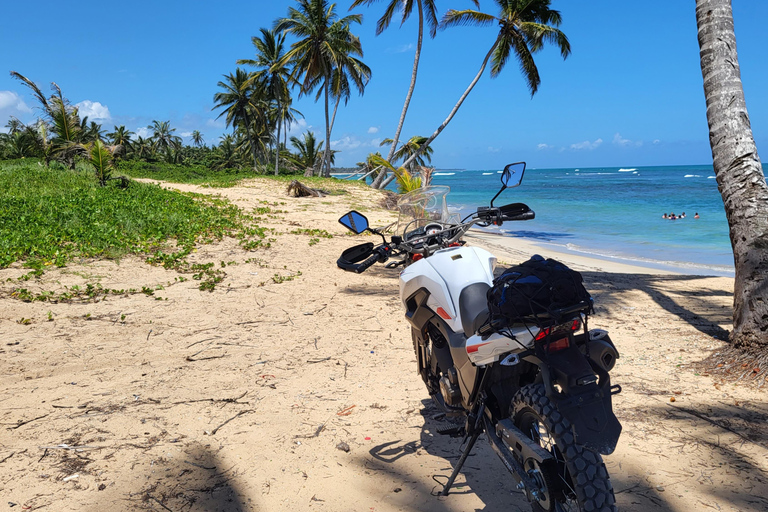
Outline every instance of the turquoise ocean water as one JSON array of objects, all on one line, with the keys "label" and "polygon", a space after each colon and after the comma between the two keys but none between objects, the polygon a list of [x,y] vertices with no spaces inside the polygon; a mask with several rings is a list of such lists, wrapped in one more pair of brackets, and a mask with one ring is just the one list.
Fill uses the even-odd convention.
[{"label": "turquoise ocean water", "polygon": [[[573,168],[559,169],[527,169],[521,187],[504,191],[495,204],[499,205],[512,202],[525,202],[536,212],[536,218],[530,221],[505,223],[500,229],[509,236],[525,238],[563,250],[659,268],[670,268],[685,273],[709,275],[733,275],[733,261],[724,209],[711,166]],[[500,186],[500,170],[453,170],[436,171],[432,184],[450,186],[449,207],[466,213],[481,205],[487,205]],[[686,219],[664,220],[661,215],[672,212],[678,215],[685,211]],[[693,219],[696,212],[700,214],[700,219]]]}]

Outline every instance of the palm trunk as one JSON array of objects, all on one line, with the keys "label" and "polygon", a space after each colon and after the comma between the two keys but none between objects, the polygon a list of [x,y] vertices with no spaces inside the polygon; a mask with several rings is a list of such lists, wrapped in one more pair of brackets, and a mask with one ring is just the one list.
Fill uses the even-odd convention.
[{"label": "palm trunk", "polygon": [[336,100],[333,113],[331,118],[330,125],[330,130],[328,131],[332,132],[335,123],[335,119],[340,102],[341,98],[340,95]]},{"label": "palm trunk", "polygon": [[[497,39],[487,54],[483,61],[479,71],[473,80],[458,101],[446,119],[435,131],[401,166],[407,169],[416,159],[445,128],[455,115],[468,95],[472,90],[482,75],[493,52],[499,43],[500,38]],[[390,176],[379,188],[384,188],[394,180],[395,176]]]},{"label": "palm trunk", "polygon": [[251,120],[247,113],[245,115],[246,125],[246,129],[251,148],[252,157],[254,162],[253,166],[253,170],[256,171],[257,169],[257,162],[256,147],[254,138],[252,132]]},{"label": "palm trunk", "polygon": [[737,54],[732,12],[730,0],[696,0],[696,12],[701,64],[714,169],[719,189],[724,203],[734,255],[735,274],[733,328],[730,338],[735,347],[745,349],[768,349],[768,301],[766,297],[766,284],[768,280],[768,190],[753,137],[744,97]]},{"label": "palm trunk", "polygon": [[[402,130],[407,111],[415,88],[423,38],[423,17],[422,4],[421,0],[417,0],[418,11],[419,15],[419,26],[417,46],[415,54],[411,80],[408,92],[404,103],[399,122],[389,153],[387,157],[387,161],[391,162],[397,146]],[[375,178],[371,185],[372,188],[382,188],[382,184],[387,174],[386,169]]]},{"label": "palm trunk", "polygon": [[276,147],[275,168],[274,175],[277,176],[279,175],[280,139],[281,129],[281,122],[279,110],[278,111],[277,128]]},{"label": "palm trunk", "polygon": [[331,134],[329,114],[329,78],[327,75],[324,84],[325,107],[326,137],[325,149],[323,159],[323,167],[321,175],[324,177],[330,177],[330,138]]}]

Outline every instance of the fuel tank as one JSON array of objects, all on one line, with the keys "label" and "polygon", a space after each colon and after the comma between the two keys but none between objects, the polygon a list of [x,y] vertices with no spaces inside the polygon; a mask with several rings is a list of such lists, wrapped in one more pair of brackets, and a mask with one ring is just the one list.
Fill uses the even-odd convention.
[{"label": "fuel tank", "polygon": [[430,293],[426,305],[444,320],[454,333],[464,333],[460,316],[459,299],[462,290],[468,286],[477,283],[486,283],[491,287],[493,279],[493,273],[497,260],[491,253],[481,248],[461,246],[441,250],[408,266],[401,272],[399,283],[401,300],[405,307],[405,300],[418,290],[424,288]]}]

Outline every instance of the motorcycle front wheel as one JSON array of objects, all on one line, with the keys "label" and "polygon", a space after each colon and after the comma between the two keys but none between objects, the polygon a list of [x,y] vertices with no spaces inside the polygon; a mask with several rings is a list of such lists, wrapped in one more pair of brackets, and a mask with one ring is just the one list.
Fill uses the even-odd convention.
[{"label": "motorcycle front wheel", "polygon": [[[544,474],[534,471],[539,479],[543,491],[537,500],[531,502],[534,512],[569,512],[574,511],[593,512],[616,512],[615,498],[609,476],[600,454],[586,448],[576,443],[568,420],[558,412],[555,406],[546,396],[543,384],[523,386],[516,394],[511,405],[510,416],[517,427],[535,442],[553,455],[557,463],[557,476]],[[525,468],[536,470],[535,464],[530,464]]]}]

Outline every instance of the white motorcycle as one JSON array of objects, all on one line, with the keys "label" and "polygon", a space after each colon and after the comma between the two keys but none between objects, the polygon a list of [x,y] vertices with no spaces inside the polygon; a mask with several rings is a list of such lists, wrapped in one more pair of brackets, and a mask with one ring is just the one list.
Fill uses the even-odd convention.
[{"label": "white motorcycle", "polygon": [[534,219],[534,212],[522,202],[494,208],[493,203],[505,189],[521,185],[526,163],[508,164],[501,176],[502,187],[489,204],[461,220],[449,214],[445,198],[449,187],[429,187],[404,195],[398,203],[400,214],[397,233],[388,240],[381,230],[370,227],[364,215],[352,210],[339,221],[358,235],[366,230],[382,237],[383,244],[364,243],[346,250],[336,262],[341,269],[360,273],[376,263],[387,263],[388,268],[404,267],[400,274],[400,296],[411,331],[419,372],[433,400],[444,413],[447,421],[437,429],[438,433],[464,438],[467,443],[458,462],[441,493],[446,496],[478,437],[484,432],[490,444],[536,511],[616,511],[614,492],[601,456],[614,452],[622,427],[612,411],[611,397],[622,389],[611,385],[609,373],[619,355],[607,332],[586,327],[593,302],[581,283],[581,276],[559,263],[538,256],[493,278],[497,259],[485,249],[466,246],[462,237],[471,227]]}]

